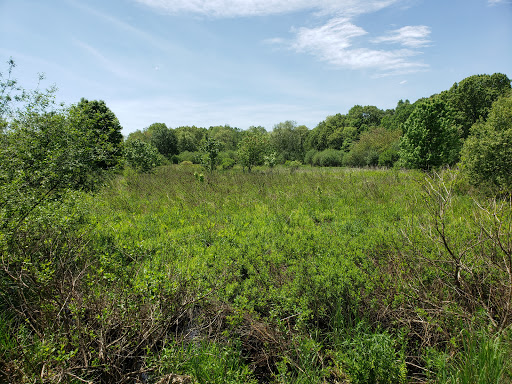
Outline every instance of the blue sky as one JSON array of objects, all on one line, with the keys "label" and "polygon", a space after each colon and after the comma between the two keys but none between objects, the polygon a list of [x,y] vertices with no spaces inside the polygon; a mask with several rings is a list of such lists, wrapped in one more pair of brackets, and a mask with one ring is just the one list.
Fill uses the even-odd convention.
[{"label": "blue sky", "polygon": [[120,120],[125,135],[156,122],[162,122],[173,128],[184,125],[209,126],[227,124],[244,129],[252,125],[261,125],[270,130],[279,122],[293,120],[312,129],[329,114],[345,113],[356,104],[393,108],[400,99],[416,100],[449,88],[454,83],[470,75],[501,72],[512,78],[512,0],[159,0],[0,0],[0,62],[5,63],[11,56],[17,64],[15,76],[27,88],[35,88],[38,73],[46,73],[46,84],[58,86],[57,99],[67,104],[76,103],[82,98],[104,100]]}]

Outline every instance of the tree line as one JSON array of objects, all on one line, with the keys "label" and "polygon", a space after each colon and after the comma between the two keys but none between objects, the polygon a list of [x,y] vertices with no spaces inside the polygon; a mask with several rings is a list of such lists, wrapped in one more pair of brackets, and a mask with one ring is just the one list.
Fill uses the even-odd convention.
[{"label": "tree line", "polygon": [[66,107],[54,103],[55,89],[26,91],[11,77],[15,64],[11,60],[8,72],[1,77],[0,131],[3,185],[12,185],[18,174],[13,169],[24,170],[20,173],[33,184],[44,185],[51,190],[60,187],[73,187],[79,189],[92,189],[108,171],[118,169],[126,165],[142,172],[148,172],[162,163],[201,163],[207,170],[228,169],[237,164],[250,171],[254,166],[265,165],[272,167],[278,164],[361,167],[366,166],[397,167],[429,170],[460,164],[473,183],[497,189],[509,188],[512,183],[508,170],[512,162],[512,100],[511,81],[505,74],[477,75],[467,77],[447,90],[413,102],[400,100],[395,108],[384,110],[374,106],[355,105],[347,113],[328,116],[312,129],[290,120],[276,124],[269,133],[263,126],[251,126],[247,131],[227,125],[209,127],[183,126],[172,128],[163,123],[155,123],[129,134],[123,141],[120,122],[103,101],[83,99],[76,104]]},{"label": "tree line", "polygon": [[494,187],[500,188],[510,184],[507,170],[510,163],[510,141],[511,80],[502,73],[470,76],[455,84],[449,89],[412,103],[408,100],[400,100],[395,108],[384,110],[377,107],[356,105],[345,114],[338,113],[327,117],[312,129],[292,121],[277,123],[269,133],[262,126],[253,126],[245,131],[228,125],[208,127],[184,126],[169,129],[164,123],[155,123],[144,129],[133,132],[127,138],[125,144],[129,153],[133,153],[132,166],[145,170],[164,161],[176,163],[187,162],[207,164],[208,169],[229,168],[238,163],[249,170],[254,166],[292,163],[319,166],[349,166],[353,167],[372,166],[412,168],[430,170],[459,163],[466,169],[476,183],[482,183],[486,180]]}]

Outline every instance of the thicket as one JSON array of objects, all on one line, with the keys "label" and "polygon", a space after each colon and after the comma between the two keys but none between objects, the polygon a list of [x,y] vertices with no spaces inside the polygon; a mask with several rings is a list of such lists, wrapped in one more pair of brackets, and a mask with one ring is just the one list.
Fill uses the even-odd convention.
[{"label": "thicket", "polygon": [[[512,201],[503,170],[486,190],[474,187],[480,167],[471,168],[482,149],[470,135],[464,144],[462,168],[428,173],[412,170],[299,167],[299,160],[289,158],[286,167],[269,167],[279,156],[267,150],[278,137],[267,137],[262,127],[253,127],[236,142],[218,139],[231,130],[226,127],[201,131],[201,145],[195,146],[195,129],[176,130],[176,147],[199,152],[203,164],[153,166],[153,160],[180,156],[178,152],[157,149],[147,131],[121,145],[117,121],[102,102],[83,101],[66,108],[53,104],[53,90],[24,91],[9,74],[1,78],[0,221],[0,381],[19,383],[93,382],[98,383],[163,383],[178,382],[219,383],[469,383],[512,382],[511,350],[512,346]],[[371,131],[397,148],[399,132],[425,128],[409,120],[430,111],[447,110],[442,94],[439,101],[425,100],[416,115],[408,103],[400,104],[400,129],[388,131],[378,125],[395,125],[378,108],[356,107],[346,116],[335,116],[323,125],[329,141],[316,134],[314,142],[326,144],[303,154],[311,159],[347,161],[349,152],[329,147],[329,143],[350,144],[355,132],[362,138],[352,146],[360,159],[373,166]],[[499,96],[472,130],[496,142],[493,153],[503,153],[495,168],[507,164],[510,97]],[[134,167],[146,163],[153,173],[133,172],[115,173],[122,157]],[[280,126],[279,133],[297,131],[280,137],[304,138],[305,130],[291,122]],[[214,172],[217,162],[230,169],[235,158],[242,158],[251,174],[236,169]],[[156,125],[160,137],[171,137],[164,126]],[[379,146],[379,159],[389,150]],[[343,128],[331,130],[338,122]]]}]

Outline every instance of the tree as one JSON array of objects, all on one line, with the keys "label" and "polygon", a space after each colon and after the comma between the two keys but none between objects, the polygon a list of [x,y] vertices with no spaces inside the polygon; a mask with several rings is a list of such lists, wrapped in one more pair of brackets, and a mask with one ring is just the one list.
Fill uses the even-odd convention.
[{"label": "tree", "polygon": [[381,121],[385,114],[385,112],[375,106],[364,106],[356,105],[350,109],[347,115],[348,125],[357,128],[358,134],[366,130],[371,127],[375,127],[380,125]]},{"label": "tree", "polygon": [[270,143],[267,135],[254,130],[253,132],[246,132],[238,147],[238,159],[243,168],[248,168],[249,172],[250,172],[253,166],[262,165],[264,161],[264,157],[270,150]]},{"label": "tree", "polygon": [[480,119],[486,119],[493,104],[498,98],[507,94],[511,88],[511,81],[506,75],[499,73],[495,73],[492,75],[476,75],[468,77],[459,82],[454,84],[449,91],[443,94],[446,100],[455,111],[455,116],[457,123],[462,127],[462,137],[465,138],[469,135],[470,127]]},{"label": "tree", "polygon": [[381,121],[382,126],[389,130],[401,130],[403,125],[415,108],[415,104],[411,104],[409,100],[400,100],[397,105],[393,112],[385,115]]},{"label": "tree", "polygon": [[178,140],[178,154],[186,151],[193,152],[198,151],[202,140],[207,131],[205,128],[199,128],[195,126],[184,126],[173,129]]},{"label": "tree", "polygon": [[123,137],[121,131],[122,128],[116,116],[106,105],[104,101],[100,100],[94,100],[90,101],[82,97],[79,103],[70,108],[69,115],[81,126],[95,146],[102,146],[101,156],[96,159],[95,165],[102,169],[110,169],[116,167],[122,159],[123,153]]},{"label": "tree", "polygon": [[159,153],[169,159],[174,155],[176,155],[178,150],[178,141],[176,135],[173,130],[168,128],[164,123],[153,123],[146,129],[150,137],[150,141],[157,149]]},{"label": "tree", "polygon": [[[100,135],[92,122],[101,120],[101,116],[92,116],[86,108],[74,106],[67,108],[56,105],[54,101],[55,87],[44,90],[26,90],[19,86],[15,80],[0,81],[0,93],[1,117],[5,123],[4,131],[0,136],[0,226],[4,227],[19,226],[32,211],[46,202],[58,200],[71,189],[78,190],[91,190],[97,187],[108,174],[106,171],[118,157],[118,148],[114,148],[111,140],[117,136],[109,130]],[[9,72],[14,68],[14,62],[11,62]]]},{"label": "tree", "polygon": [[457,161],[460,148],[460,141],[458,131],[454,124],[453,119],[445,102],[438,98],[433,98],[419,104],[403,125],[403,135],[400,141],[400,149],[399,154],[402,165],[409,168],[417,168],[426,170],[440,166],[453,164]]},{"label": "tree", "polygon": [[201,145],[201,150],[205,153],[203,157],[203,164],[208,171],[212,172],[215,170],[217,163],[220,145],[218,141],[207,135],[204,139]]},{"label": "tree", "polygon": [[239,128],[231,127],[228,124],[223,126],[211,126],[208,131],[209,136],[214,139],[218,142],[220,151],[234,151],[237,149],[239,140],[241,136],[241,132]]},{"label": "tree", "polygon": [[125,147],[125,157],[127,164],[138,172],[147,173],[151,172],[156,167],[161,164],[161,156],[156,147],[146,142],[136,139],[126,142]]},{"label": "tree", "polygon": [[325,120],[321,122],[313,129],[309,132],[306,143],[306,150],[314,149],[318,151],[321,151],[328,148],[339,149],[343,146],[343,138],[339,141],[339,135],[335,136],[331,136],[337,131],[342,131],[347,125],[346,115],[336,114],[337,115],[327,116]]},{"label": "tree", "polygon": [[[391,152],[394,148],[394,144],[397,143],[400,137],[400,130],[388,130],[382,127],[376,127],[362,133],[358,141],[354,144],[349,152],[344,156],[344,164],[352,166],[368,166],[387,165],[383,157],[381,161],[381,157],[385,152],[389,159],[390,162],[394,155]],[[395,155],[397,158],[397,152]]]},{"label": "tree", "polygon": [[495,191],[512,192],[512,96],[499,98],[492,106],[486,122],[480,121],[473,125],[470,136],[465,141],[462,152],[461,161],[462,169],[469,175],[469,179],[472,184],[485,186],[490,188]]},{"label": "tree", "polygon": [[279,158],[279,162],[283,163],[289,160],[295,160],[303,162],[305,153],[305,142],[309,132],[306,126],[297,126],[295,121],[286,121],[275,125],[273,130],[270,135],[270,141]]}]

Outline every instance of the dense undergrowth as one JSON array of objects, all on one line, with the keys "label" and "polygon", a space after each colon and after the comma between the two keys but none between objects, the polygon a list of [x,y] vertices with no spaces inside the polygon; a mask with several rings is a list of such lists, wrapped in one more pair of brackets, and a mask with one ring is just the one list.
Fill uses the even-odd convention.
[{"label": "dense undergrowth", "polygon": [[512,303],[512,214],[510,198],[492,199],[473,195],[454,170],[432,175],[412,171],[356,169],[281,168],[244,173],[237,169],[194,177],[195,166],[165,166],[148,175],[126,172],[97,194],[73,193],[65,201],[41,206],[18,228],[2,233],[0,352],[0,380],[24,383],[44,382],[159,383],[169,382],[230,383],[510,383],[510,363]]}]

